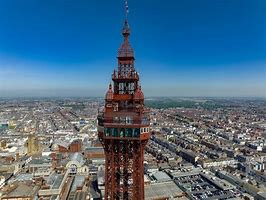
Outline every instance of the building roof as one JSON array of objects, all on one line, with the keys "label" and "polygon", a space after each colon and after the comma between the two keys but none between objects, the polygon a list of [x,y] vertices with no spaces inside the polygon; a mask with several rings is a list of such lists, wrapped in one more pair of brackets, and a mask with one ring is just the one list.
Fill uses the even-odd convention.
[{"label": "building roof", "polygon": [[42,157],[40,158],[36,158],[31,160],[29,163],[30,164],[38,165],[39,163],[39,165],[43,164],[47,164],[51,163],[51,161],[49,157]]},{"label": "building roof", "polygon": [[73,199],[76,200],[86,200],[87,192],[82,191],[79,191],[75,192],[75,195]]},{"label": "building roof", "polygon": [[58,140],[55,141],[54,144],[58,144],[56,145],[61,146],[65,148],[68,148],[70,144],[68,142],[64,141],[58,139]]},{"label": "building roof", "polygon": [[71,192],[75,192],[77,188],[78,187],[83,186],[85,181],[85,176],[76,175],[74,179],[74,181],[71,188]]},{"label": "building roof", "polygon": [[77,152],[76,153],[70,154],[69,157],[71,161],[76,161],[82,165],[86,162],[85,161],[82,154]]},{"label": "building roof", "polygon": [[18,182],[20,183],[16,183],[18,184],[14,186],[15,188],[10,192],[3,196],[6,197],[29,197],[33,196],[36,191],[37,193],[37,186],[29,184],[27,184],[23,182]]},{"label": "building roof", "polygon": [[266,200],[266,192],[258,192],[257,196],[260,197],[265,198]]},{"label": "building roof", "polygon": [[172,181],[168,182],[160,183],[155,183],[150,185],[146,185],[145,188],[145,200],[150,200],[167,198],[181,196],[183,193],[181,189]]},{"label": "building roof", "polygon": [[33,179],[33,175],[28,173],[22,173],[18,175],[14,180],[15,181],[31,181]]},{"label": "building roof", "polygon": [[103,147],[89,147],[84,150],[88,153],[104,153],[104,151]]},{"label": "building roof", "polygon": [[57,176],[53,183],[52,188],[53,189],[58,189],[60,186],[63,180],[64,176],[62,175],[57,175]]},{"label": "building roof", "polygon": [[154,172],[153,177],[159,182],[164,182],[172,180],[171,179],[165,172],[159,171],[155,173]]}]

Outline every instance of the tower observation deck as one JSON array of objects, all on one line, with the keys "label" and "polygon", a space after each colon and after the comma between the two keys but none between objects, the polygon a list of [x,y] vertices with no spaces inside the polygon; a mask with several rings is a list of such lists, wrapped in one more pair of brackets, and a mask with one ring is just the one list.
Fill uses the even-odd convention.
[{"label": "tower observation deck", "polygon": [[112,78],[113,85],[110,83],[109,88],[105,96],[105,106],[103,110],[98,113],[98,135],[105,151],[105,194],[104,196],[106,200],[128,199],[137,200],[144,200],[144,167],[143,163],[144,159],[144,149],[150,137],[150,132],[149,127],[150,123],[149,112],[144,105],[144,96],[139,83],[139,75],[136,71],[134,65],[134,51],[129,42],[130,28],[126,17],[122,31],[124,40],[118,51],[118,69],[113,71]]}]

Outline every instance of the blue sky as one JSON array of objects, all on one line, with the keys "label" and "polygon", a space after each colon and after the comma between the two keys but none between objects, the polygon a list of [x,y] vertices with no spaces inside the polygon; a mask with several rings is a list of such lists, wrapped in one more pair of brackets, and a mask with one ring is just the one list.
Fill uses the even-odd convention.
[{"label": "blue sky", "polygon": [[[135,50],[136,62],[136,69],[140,72],[142,88],[147,96],[266,96],[266,0],[202,0],[129,0],[129,21],[132,31],[130,41]],[[118,48],[122,41],[121,30],[124,18],[124,0],[13,0],[0,0],[0,96],[103,96],[111,79],[111,74],[117,63],[116,57]]]}]

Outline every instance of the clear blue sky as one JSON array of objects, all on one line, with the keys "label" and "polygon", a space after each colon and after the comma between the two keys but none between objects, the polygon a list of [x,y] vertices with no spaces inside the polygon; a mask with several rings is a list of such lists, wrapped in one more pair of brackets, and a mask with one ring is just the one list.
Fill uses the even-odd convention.
[{"label": "clear blue sky", "polygon": [[[142,86],[147,96],[266,96],[266,0],[261,0],[129,0],[129,21],[132,31],[130,41],[135,50],[136,60],[136,68],[140,73]],[[122,41],[121,30],[124,18],[124,0],[0,0],[0,96],[103,96],[111,79],[111,74],[117,63],[116,57],[118,48]]]}]

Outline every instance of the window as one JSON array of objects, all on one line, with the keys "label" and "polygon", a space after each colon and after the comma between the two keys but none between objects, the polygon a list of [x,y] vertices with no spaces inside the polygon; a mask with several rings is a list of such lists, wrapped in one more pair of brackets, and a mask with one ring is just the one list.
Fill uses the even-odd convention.
[{"label": "window", "polygon": [[149,132],[149,128],[147,127],[143,128],[141,128],[141,133],[148,133]]},{"label": "window", "polygon": [[119,117],[113,117],[113,122],[118,123],[119,121]]},{"label": "window", "polygon": [[111,128],[105,128],[105,135],[107,136],[111,136],[112,130]]},{"label": "window", "polygon": [[125,136],[128,137],[132,137],[133,130],[130,128],[126,128],[126,132]]},{"label": "window", "polygon": [[126,124],[132,124],[132,118],[128,116],[126,118]]},{"label": "window", "polygon": [[118,129],[117,128],[113,128],[113,131],[112,136],[114,137],[118,137]]},{"label": "window", "polygon": [[120,117],[120,121],[119,122],[123,124],[125,123],[125,117]]},{"label": "window", "polygon": [[126,129],[122,128],[120,130],[120,137],[124,137],[125,135],[125,130]]},{"label": "window", "polygon": [[147,117],[143,117],[145,118],[142,118],[142,124],[148,124],[149,122],[148,118]]},{"label": "window", "polygon": [[140,128],[137,128],[133,129],[133,137],[139,137],[140,133]]}]

